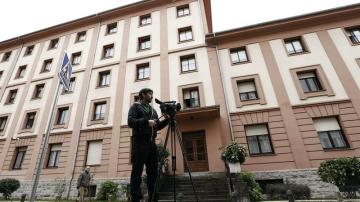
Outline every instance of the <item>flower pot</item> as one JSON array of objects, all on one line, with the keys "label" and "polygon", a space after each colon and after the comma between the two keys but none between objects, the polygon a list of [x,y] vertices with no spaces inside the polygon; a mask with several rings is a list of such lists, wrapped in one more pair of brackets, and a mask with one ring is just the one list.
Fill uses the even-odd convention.
[{"label": "flower pot", "polygon": [[228,163],[230,173],[240,173],[241,171],[241,167],[239,162],[237,163],[233,163],[227,162],[227,165]]}]

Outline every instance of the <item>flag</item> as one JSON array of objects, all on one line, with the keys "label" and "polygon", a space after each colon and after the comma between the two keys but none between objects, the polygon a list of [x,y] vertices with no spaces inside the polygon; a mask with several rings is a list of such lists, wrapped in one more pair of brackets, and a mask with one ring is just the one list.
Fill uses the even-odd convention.
[{"label": "flag", "polygon": [[59,77],[60,81],[67,92],[70,88],[70,82],[72,71],[72,67],[70,63],[70,60],[67,54],[68,53],[65,53],[61,67],[60,66]]}]

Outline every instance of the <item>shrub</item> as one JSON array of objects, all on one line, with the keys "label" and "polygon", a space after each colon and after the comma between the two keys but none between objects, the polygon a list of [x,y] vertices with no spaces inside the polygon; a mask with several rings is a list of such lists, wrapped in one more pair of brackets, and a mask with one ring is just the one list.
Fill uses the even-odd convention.
[{"label": "shrub", "polygon": [[54,187],[55,197],[56,201],[60,201],[62,198],[63,193],[65,192],[66,186],[66,181],[65,179],[61,179],[57,178],[56,180],[55,178],[55,189]]},{"label": "shrub", "polygon": [[249,187],[249,196],[251,201],[254,202],[263,200],[262,195],[262,191],[259,184],[256,181],[254,175],[248,172],[241,172],[240,175],[240,179],[245,182],[246,182]]},{"label": "shrub", "polygon": [[347,193],[347,197],[351,198],[351,197],[355,195],[356,191],[352,190],[351,187],[355,187],[360,185],[360,160],[354,156],[353,158],[347,157],[342,157],[344,158],[339,158],[322,162],[318,170],[318,174],[322,180],[322,181],[334,184],[338,187],[340,191]]},{"label": "shrub", "polygon": [[221,158],[223,161],[227,161],[231,163],[241,163],[245,162],[245,158],[247,155],[246,148],[243,146],[234,141],[225,147],[220,148],[222,151]]},{"label": "shrub", "polygon": [[158,160],[160,162],[167,158],[170,154],[168,150],[165,146],[161,144],[157,144]]},{"label": "shrub", "polygon": [[295,199],[310,199],[311,195],[311,192],[309,187],[305,185],[291,184],[270,184],[266,186],[266,191],[269,195],[270,199],[276,200],[279,199],[287,199],[287,193],[286,195],[287,190],[291,190],[292,193]]},{"label": "shrub", "polygon": [[99,191],[97,195],[97,200],[108,200],[115,201],[117,197],[118,187],[119,184],[111,181],[106,181],[102,183],[101,182],[101,186]]},{"label": "shrub", "polygon": [[20,183],[17,179],[7,178],[5,179],[0,180],[0,193],[2,193],[6,200],[8,200],[13,192],[14,192],[20,187]]}]

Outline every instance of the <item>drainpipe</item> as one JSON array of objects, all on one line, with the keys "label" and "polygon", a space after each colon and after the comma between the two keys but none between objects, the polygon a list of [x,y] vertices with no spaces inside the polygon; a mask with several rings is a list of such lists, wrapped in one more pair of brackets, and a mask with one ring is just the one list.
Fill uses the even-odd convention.
[{"label": "drainpipe", "polygon": [[[69,199],[70,195],[72,182],[74,178],[75,171],[75,167],[78,155],[77,156],[79,146],[81,130],[81,128],[83,124],[84,117],[82,116],[81,115],[80,128],[79,134],[77,138],[78,138],[76,150],[75,157],[74,165],[73,166],[72,173],[70,181],[67,195],[67,199]],[[96,56],[96,52],[98,44],[99,37],[100,33],[101,25],[101,19],[98,13],[96,16],[98,21],[98,25],[99,29],[97,35],[95,49],[93,55],[93,62],[92,66],[94,65],[95,58]],[[87,92],[85,96],[83,108],[83,112],[85,111],[88,94],[88,92]],[[89,68],[90,68],[90,73],[88,85],[87,90],[88,91],[91,81],[92,67],[86,67]]]},{"label": "drainpipe", "polygon": [[228,122],[230,128],[231,136],[231,140],[234,141],[235,141],[233,130],[230,114],[229,108],[230,109],[227,98],[228,93],[225,86],[224,79],[225,81],[223,74],[223,68],[220,62],[219,52],[217,44],[216,33],[213,33],[213,36],[215,40],[215,44],[217,45],[213,46],[216,48],[217,62],[220,69],[220,73],[222,86],[224,94],[226,108],[227,112]]}]

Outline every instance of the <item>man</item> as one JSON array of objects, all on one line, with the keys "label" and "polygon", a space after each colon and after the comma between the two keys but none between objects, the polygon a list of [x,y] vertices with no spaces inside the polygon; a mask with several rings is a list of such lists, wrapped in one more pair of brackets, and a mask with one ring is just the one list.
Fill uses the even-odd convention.
[{"label": "man", "polygon": [[78,189],[80,194],[80,198],[79,202],[84,202],[84,197],[86,192],[87,193],[88,191],[88,187],[90,183],[90,178],[91,178],[89,173],[90,169],[90,166],[87,166],[80,175],[77,182],[77,189]]},{"label": "man", "polygon": [[131,184],[131,202],[139,202],[142,197],[140,189],[142,171],[145,163],[146,169],[149,200],[150,201],[154,193],[155,182],[157,177],[157,169],[158,165],[157,148],[155,141],[157,131],[163,129],[168,123],[168,116],[164,115],[165,120],[159,121],[158,116],[156,112],[150,104],[153,98],[153,91],[148,88],[144,88],[139,93],[140,101],[133,104],[130,109],[128,115],[128,124],[132,131],[133,138],[131,156],[132,161]]}]

